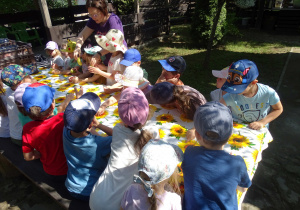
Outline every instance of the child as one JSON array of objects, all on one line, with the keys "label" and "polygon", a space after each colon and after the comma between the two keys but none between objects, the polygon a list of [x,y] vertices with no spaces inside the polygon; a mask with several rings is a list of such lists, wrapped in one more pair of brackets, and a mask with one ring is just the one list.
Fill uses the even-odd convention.
[{"label": "child", "polygon": [[[228,92],[223,97],[220,102],[229,107],[231,110],[233,118],[249,123],[249,127],[255,130],[259,130],[265,126],[269,127],[268,126],[269,123],[275,119],[282,113],[283,109],[280,99],[278,95],[275,90],[266,85],[260,84],[257,79],[259,73],[256,64],[250,60],[244,59],[245,60],[240,60],[232,64],[229,69],[229,75],[226,83],[222,86],[222,90]],[[270,107],[272,109],[270,112]]]},{"label": "child", "polygon": [[60,51],[59,51],[57,43],[53,41],[49,41],[46,45],[46,49],[45,47],[46,53],[49,57],[50,55],[50,68],[59,70],[63,70],[64,66],[64,60],[62,59]]},{"label": "child", "polygon": [[156,138],[158,135],[158,131],[155,132],[155,136],[149,131],[143,128],[147,120],[149,112],[149,105],[144,95],[140,89],[132,87],[128,87],[122,93],[118,105],[119,116],[123,122],[118,124],[113,128],[113,133],[111,147],[111,153],[108,164],[106,168],[94,186],[94,187],[90,196],[90,200],[89,204],[91,209],[120,209],[121,200],[126,189],[132,182],[132,178],[134,174],[137,174],[138,170],[138,160],[142,147],[152,138]]},{"label": "child", "polygon": [[178,113],[184,114],[187,119],[193,119],[196,109],[201,105],[206,104],[206,99],[200,92],[193,88],[185,85],[181,86],[178,86],[168,82],[161,82],[163,83],[158,83],[154,85],[150,92],[146,94],[147,99],[150,104],[159,104],[170,107],[176,108],[180,112]]},{"label": "child", "polygon": [[[100,98],[94,93],[88,92],[81,96],[80,98],[69,103],[64,113],[64,120],[65,126],[63,132],[63,142],[64,152],[67,160],[68,170],[67,178],[65,182],[66,187],[72,196],[81,200],[88,201],[91,192],[94,185],[107,165],[109,155],[111,150],[110,146],[112,138],[112,129],[98,122],[94,117],[101,104]],[[110,137],[103,137],[91,134],[90,130],[93,125],[107,133]]]},{"label": "child", "polygon": [[12,142],[20,146],[22,146],[22,126],[18,118],[18,110],[16,105],[14,101],[14,92],[19,85],[23,83],[29,83],[33,82],[33,79],[31,79],[30,74],[36,70],[36,67],[34,66],[23,67],[15,64],[12,64],[6,67],[5,67],[1,73],[1,77],[2,81],[5,85],[9,86],[11,88],[6,89],[5,100],[7,103],[6,107],[7,109],[9,124],[10,135]]},{"label": "child", "polygon": [[[62,141],[64,123],[63,118],[63,113],[60,113],[53,117],[53,111],[55,107],[55,103],[54,96],[55,90],[49,86],[39,83],[33,83],[26,88],[22,98],[23,105],[29,117],[33,120],[24,125],[22,137],[23,139],[23,143],[22,147],[24,159],[28,161],[39,159],[43,165],[44,170],[48,176],[50,178],[57,181],[65,181],[67,170],[67,164],[63,149],[63,139]],[[73,92],[66,97],[73,98],[74,96]]]},{"label": "child", "polygon": [[[127,49],[123,43],[124,37],[123,33],[119,30],[115,29],[110,29],[105,36],[101,35],[95,35],[95,38],[98,44],[105,50],[113,54],[112,55],[108,63],[107,69],[107,73],[99,68],[95,67],[90,67],[88,68],[89,72],[96,74],[98,74],[106,78],[107,78],[107,80],[106,84],[110,86],[116,83],[114,77],[116,73],[120,73],[123,74],[124,69],[120,64],[124,54]],[[113,87],[119,87],[119,85],[115,86]]]},{"label": "child", "polygon": [[186,63],[184,59],[180,56],[172,56],[164,60],[157,60],[161,63],[162,67],[162,72],[160,76],[156,82],[156,84],[158,83],[165,82],[169,82],[175,85],[184,85],[182,81],[179,79],[180,77],[183,73],[186,68]]},{"label": "child", "polygon": [[[119,74],[116,74],[115,77],[117,82],[121,85],[122,85],[122,90],[127,88],[128,87],[138,87],[139,83],[143,78],[143,72],[141,68],[137,66],[130,66],[126,68],[123,75]],[[119,93],[112,96],[101,105],[96,115],[98,116],[104,113],[105,109],[109,106],[119,101],[121,94],[122,93]]]},{"label": "child", "polygon": [[[33,120],[28,116],[28,115],[25,110],[23,105],[22,98],[25,91],[26,87],[30,85],[32,83],[21,83],[23,84],[19,85],[17,89],[15,90],[14,99],[15,102],[19,111],[18,116],[19,119],[23,127],[26,123],[27,123]],[[53,113],[53,115],[57,115],[59,113],[63,112],[68,104],[73,98],[72,97],[73,95],[71,94],[70,96],[66,96],[66,98],[59,106],[54,108]],[[78,95],[77,90],[74,86],[74,92]],[[81,91],[83,91],[83,89],[81,86]]]},{"label": "child", "polygon": [[62,52],[67,52],[70,59],[67,64],[67,67],[65,64],[64,67],[62,70],[62,71],[55,69],[53,69],[52,73],[55,74],[69,74],[76,73],[80,72],[81,68],[82,67],[78,64],[77,60],[74,59],[74,51],[76,46],[76,42],[73,42],[68,39],[68,41],[66,49],[61,49]]},{"label": "child", "polygon": [[218,102],[213,101],[201,106],[197,109],[194,118],[194,125],[196,129],[196,136],[201,146],[190,146],[186,148],[184,155],[183,161],[181,165],[184,177],[184,192],[183,209],[191,210],[198,209],[238,209],[237,200],[236,189],[243,192],[252,185],[251,184],[245,163],[242,157],[231,155],[223,150],[224,146],[227,142],[232,133],[233,126],[233,122],[230,111],[227,107]]},{"label": "child", "polygon": [[[2,80],[0,80],[0,138],[10,138],[9,123],[8,112],[6,107],[7,103],[5,97],[5,89],[4,91]],[[1,76],[1,72],[0,74]]]},{"label": "child", "polygon": [[[82,55],[82,60],[84,61],[82,65],[82,74],[81,74],[77,76],[73,76],[69,78],[69,81],[74,83],[85,82],[93,82],[97,81],[101,84],[105,84],[106,83],[106,79],[101,76],[97,74],[91,74],[88,70],[88,66],[91,66],[91,60],[93,59],[93,55],[94,55],[101,50],[101,47],[97,46],[93,46],[95,47],[88,48],[84,48],[84,52],[85,51]],[[103,65],[101,60],[97,60],[94,66],[98,68],[104,69],[107,67]]]},{"label": "child", "polygon": [[[138,164],[139,176],[134,174],[134,183],[128,187],[123,197],[121,204],[121,209],[127,210],[150,209],[173,210],[181,210],[181,197],[175,193],[165,191],[164,187],[170,179],[177,180],[178,173],[177,166],[182,160],[183,154],[180,148],[175,145],[172,145],[161,140],[155,140],[151,139],[144,147],[141,153]],[[175,182],[174,191],[180,192],[178,182]]]},{"label": "child", "polygon": [[220,101],[220,100],[226,93],[226,92],[221,90],[221,88],[226,81],[226,80],[228,76],[228,68],[230,67],[225,67],[220,71],[216,70],[212,70],[212,74],[217,78],[216,86],[218,89],[211,91],[210,96],[212,101]]},{"label": "child", "polygon": [[62,69],[66,70],[69,65],[70,59],[69,55],[68,57],[68,52],[62,51],[65,50],[67,47],[67,43],[63,43],[61,46],[61,52],[62,58],[64,61],[64,68]]}]

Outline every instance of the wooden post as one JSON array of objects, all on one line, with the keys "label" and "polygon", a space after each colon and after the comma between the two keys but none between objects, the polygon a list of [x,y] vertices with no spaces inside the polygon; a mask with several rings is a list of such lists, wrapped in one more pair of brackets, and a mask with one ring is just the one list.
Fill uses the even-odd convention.
[{"label": "wooden post", "polygon": [[52,24],[48,8],[46,0],[38,0],[39,5],[42,15],[44,26],[46,30],[47,38],[48,40],[52,40],[51,36],[50,31],[52,27]]},{"label": "wooden post", "polygon": [[135,12],[137,14],[141,13],[140,12],[139,4],[140,0],[134,0]]}]

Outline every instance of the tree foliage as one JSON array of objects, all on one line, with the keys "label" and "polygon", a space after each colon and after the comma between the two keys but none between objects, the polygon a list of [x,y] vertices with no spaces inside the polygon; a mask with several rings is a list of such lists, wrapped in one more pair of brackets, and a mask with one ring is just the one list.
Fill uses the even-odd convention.
[{"label": "tree foliage", "polygon": [[[194,14],[192,24],[192,35],[194,39],[199,45],[203,47],[207,47],[207,44],[211,34],[212,27],[217,10],[217,6],[218,0],[203,0],[199,1],[196,1],[195,13]],[[224,34],[224,27],[226,19],[226,9],[225,7],[226,3],[222,8],[220,16],[213,41],[213,45],[216,45],[222,38]]]}]

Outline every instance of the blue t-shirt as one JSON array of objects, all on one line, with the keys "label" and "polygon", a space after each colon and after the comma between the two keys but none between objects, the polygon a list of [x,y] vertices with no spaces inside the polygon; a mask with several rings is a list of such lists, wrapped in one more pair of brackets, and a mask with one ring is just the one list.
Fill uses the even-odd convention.
[{"label": "blue t-shirt", "polygon": [[[106,35],[109,30],[112,29],[116,29],[120,30],[124,34],[122,22],[118,16],[116,14],[112,13],[111,12],[110,16],[106,22],[102,25],[103,24],[98,24],[91,18],[90,17],[86,25],[86,26],[94,30],[94,32],[98,35]],[[105,59],[104,63],[107,67],[108,63],[108,62],[112,54],[110,53],[109,53],[105,55],[106,59]],[[124,39],[123,43],[127,48],[127,44],[124,35]]]},{"label": "blue t-shirt", "polygon": [[275,90],[268,86],[258,83],[258,91],[256,95],[250,98],[242,95],[226,93],[223,97],[227,105],[231,111],[233,118],[249,123],[261,120],[261,119],[265,118],[270,110],[270,106],[278,103],[281,100]]},{"label": "blue t-shirt", "polygon": [[64,128],[63,133],[63,145],[68,167],[67,178],[65,182],[66,188],[71,192],[79,194],[85,196],[89,196],[95,183],[98,179],[106,167],[108,162],[107,156],[111,151],[111,146],[112,137],[103,137],[90,134],[84,137],[78,138],[73,137],[68,129]]},{"label": "blue t-shirt", "polygon": [[233,156],[222,150],[209,150],[203,147],[188,146],[184,154],[184,159],[182,163],[182,168],[184,176],[184,188],[185,188],[183,204],[183,209],[192,210],[199,209],[204,210],[231,209],[229,210],[238,209],[236,192],[237,186],[248,188],[251,184],[243,158],[239,156]]}]

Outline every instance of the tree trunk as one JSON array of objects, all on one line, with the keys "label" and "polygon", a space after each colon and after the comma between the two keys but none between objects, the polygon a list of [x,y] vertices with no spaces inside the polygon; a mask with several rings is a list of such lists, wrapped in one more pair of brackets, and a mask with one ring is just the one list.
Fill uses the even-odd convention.
[{"label": "tree trunk", "polygon": [[218,22],[219,22],[220,15],[223,6],[226,1],[224,0],[219,0],[217,6],[218,4],[216,15],[215,15],[212,28],[209,41],[208,42],[207,49],[203,65],[204,69],[208,69],[210,62],[211,51],[216,30]]}]

